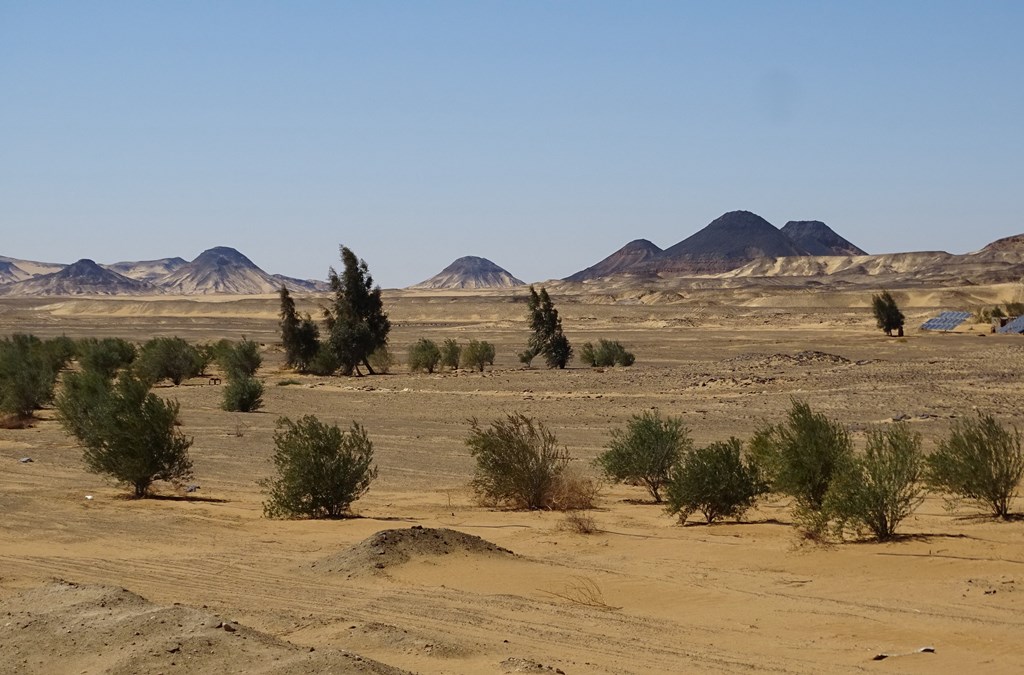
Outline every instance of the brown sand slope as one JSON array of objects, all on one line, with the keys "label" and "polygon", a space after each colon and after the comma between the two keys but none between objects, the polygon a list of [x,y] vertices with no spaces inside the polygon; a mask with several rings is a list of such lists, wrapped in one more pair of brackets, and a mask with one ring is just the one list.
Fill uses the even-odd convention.
[{"label": "brown sand slope", "polygon": [[136,674],[173,672],[212,673],[238,672],[295,675],[307,673],[372,673],[394,675],[404,672],[352,654],[337,651],[301,648],[204,611],[178,605],[160,607],[125,589],[102,585],[83,585],[58,581],[11,597],[0,603],[0,650],[4,672],[34,673],[89,672]]}]

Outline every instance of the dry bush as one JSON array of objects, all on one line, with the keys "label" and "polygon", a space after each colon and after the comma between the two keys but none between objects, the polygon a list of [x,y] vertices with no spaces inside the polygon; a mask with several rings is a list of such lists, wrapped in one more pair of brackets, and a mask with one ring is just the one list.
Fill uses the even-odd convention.
[{"label": "dry bush", "polygon": [[570,464],[557,476],[551,491],[548,508],[559,511],[576,511],[594,508],[595,504],[600,492],[601,486],[600,482],[588,473],[579,465]]},{"label": "dry bush", "polygon": [[560,522],[558,528],[562,530],[584,535],[592,534],[598,531],[597,523],[593,517],[588,513],[580,511],[568,511]]}]

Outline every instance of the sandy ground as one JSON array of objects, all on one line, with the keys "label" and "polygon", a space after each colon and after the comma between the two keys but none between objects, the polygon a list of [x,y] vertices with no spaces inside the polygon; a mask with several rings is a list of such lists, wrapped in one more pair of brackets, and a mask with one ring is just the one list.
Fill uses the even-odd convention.
[{"label": "sandy ground", "polygon": [[[46,410],[34,428],[0,433],[0,672],[388,672],[387,667],[425,673],[552,672],[576,673],[739,672],[1017,673],[1024,671],[1024,522],[992,522],[967,505],[949,513],[939,497],[930,497],[904,528],[900,542],[817,545],[800,540],[783,501],[767,501],[739,524],[681,526],[634,486],[607,486],[592,514],[600,531],[586,536],[566,530],[560,513],[494,511],[475,504],[466,486],[474,467],[464,444],[469,420],[521,411],[548,424],[584,469],[628,416],[652,408],[683,417],[697,443],[751,434],[760,422],[780,420],[793,395],[850,424],[859,443],[867,426],[907,414],[930,450],[954,418],[982,409],[1019,426],[1024,337],[987,335],[980,326],[950,334],[924,334],[912,328],[904,340],[883,338],[866,309],[802,294],[768,306],[756,299],[734,308],[709,298],[674,304],[566,300],[560,304],[567,334],[576,344],[601,337],[621,340],[638,355],[630,369],[523,370],[513,356],[525,343],[524,306],[503,294],[388,294],[396,353],[421,336],[489,339],[499,348],[495,369],[480,373],[395,374],[357,379],[301,377],[281,370],[272,298],[201,301],[5,300],[0,303],[0,334],[144,337],[177,334],[195,341],[245,335],[264,342],[265,410],[248,416],[219,410],[221,388],[200,380],[156,390],[181,402],[183,429],[196,439],[192,451],[199,491],[187,497],[161,485],[161,499],[128,501],[123,490],[84,470],[79,451]],[[354,509],[360,517],[341,521],[274,521],[263,518],[258,479],[270,475],[274,420],[310,413],[343,425],[359,420],[374,441],[381,477]],[[481,538],[493,548],[456,536],[405,545],[399,556],[374,535],[412,527],[445,528]],[[926,292],[906,310],[913,326],[934,312]]]}]

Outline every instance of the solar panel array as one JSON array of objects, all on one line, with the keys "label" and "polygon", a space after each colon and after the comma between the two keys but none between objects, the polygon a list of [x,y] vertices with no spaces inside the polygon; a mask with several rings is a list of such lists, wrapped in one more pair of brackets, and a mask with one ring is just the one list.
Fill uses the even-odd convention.
[{"label": "solar panel array", "polygon": [[999,333],[1024,333],[1024,315],[1009,322],[1004,326],[1000,327],[997,331]]},{"label": "solar panel array", "polygon": [[948,311],[942,313],[936,317],[930,319],[921,325],[921,329],[926,330],[948,331],[954,329],[972,316],[969,312],[955,311]]}]

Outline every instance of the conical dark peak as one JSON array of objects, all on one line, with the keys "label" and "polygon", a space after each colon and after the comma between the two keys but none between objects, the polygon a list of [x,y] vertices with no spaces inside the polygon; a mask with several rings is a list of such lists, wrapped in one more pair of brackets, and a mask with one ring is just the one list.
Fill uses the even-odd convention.
[{"label": "conical dark peak", "polygon": [[457,259],[438,274],[412,287],[427,289],[464,289],[503,288],[524,285],[522,281],[516,278],[504,269],[486,258],[474,256],[465,256]]},{"label": "conical dark peak", "polygon": [[805,249],[812,255],[821,256],[844,255],[867,255],[865,251],[850,242],[841,236],[824,223],[816,220],[807,221],[789,221],[780,231],[798,245]]}]

